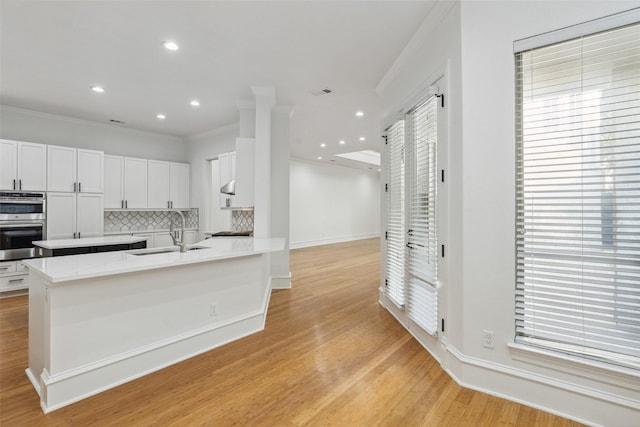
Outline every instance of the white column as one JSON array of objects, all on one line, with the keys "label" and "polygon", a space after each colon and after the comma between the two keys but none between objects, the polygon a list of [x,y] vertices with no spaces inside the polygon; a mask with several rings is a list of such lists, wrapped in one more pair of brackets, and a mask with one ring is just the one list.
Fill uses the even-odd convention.
[{"label": "white column", "polygon": [[271,145],[271,195],[270,199],[271,207],[270,231],[273,237],[285,237],[285,250],[271,254],[271,266],[272,288],[276,289],[291,288],[291,280],[289,250],[290,229],[289,225],[290,197],[290,122],[293,112],[293,106],[286,105],[273,107],[272,114]]},{"label": "white column", "polygon": [[254,237],[259,238],[265,238],[270,237],[270,208],[271,186],[271,112],[272,108],[275,104],[275,91],[273,87],[251,87],[255,97],[256,110],[255,115],[255,179],[254,196],[255,200],[254,211]]}]

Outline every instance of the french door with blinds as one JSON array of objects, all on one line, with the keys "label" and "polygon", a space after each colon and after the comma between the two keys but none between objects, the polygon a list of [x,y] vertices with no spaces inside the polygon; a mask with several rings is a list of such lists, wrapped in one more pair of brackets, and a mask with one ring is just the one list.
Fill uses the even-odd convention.
[{"label": "french door with blinds", "polygon": [[640,368],[640,26],[636,23],[558,43],[516,52],[517,128],[516,153],[516,305],[515,320],[516,342],[547,348],[581,357]]},{"label": "french door with blinds", "polygon": [[410,319],[430,334],[436,335],[438,314],[438,272],[437,199],[438,97],[432,96],[407,113],[404,118],[387,129],[388,162],[387,191],[387,234],[386,293],[390,300],[398,306],[406,310]]}]

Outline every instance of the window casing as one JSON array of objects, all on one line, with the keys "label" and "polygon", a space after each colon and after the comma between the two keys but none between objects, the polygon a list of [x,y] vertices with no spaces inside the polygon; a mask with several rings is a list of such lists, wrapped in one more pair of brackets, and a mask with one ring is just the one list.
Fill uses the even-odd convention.
[{"label": "window casing", "polygon": [[433,336],[437,334],[438,302],[438,269],[437,204],[438,102],[436,96],[431,96],[410,111],[400,120],[387,129],[387,208],[387,225],[386,229],[387,249],[385,291],[388,298],[401,309],[407,309],[408,317],[417,325]]}]

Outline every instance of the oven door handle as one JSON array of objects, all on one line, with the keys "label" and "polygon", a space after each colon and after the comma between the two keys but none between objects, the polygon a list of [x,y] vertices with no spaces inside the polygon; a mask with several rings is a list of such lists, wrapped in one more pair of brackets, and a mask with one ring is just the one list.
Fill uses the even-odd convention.
[{"label": "oven door handle", "polygon": [[8,199],[2,198],[4,199],[0,199],[0,203],[5,204],[15,204],[30,205],[34,205],[43,204],[45,200],[41,199],[15,199],[17,198]]},{"label": "oven door handle", "polygon": [[44,224],[43,222],[31,223],[23,223],[25,222],[18,224],[0,224],[0,229],[7,228],[24,228],[28,227],[33,228],[41,228],[45,225]]}]

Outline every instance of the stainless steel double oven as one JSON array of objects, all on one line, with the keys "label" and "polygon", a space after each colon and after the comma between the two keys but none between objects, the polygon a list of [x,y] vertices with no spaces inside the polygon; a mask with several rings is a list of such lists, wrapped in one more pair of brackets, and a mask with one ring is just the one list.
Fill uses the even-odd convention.
[{"label": "stainless steel double oven", "polygon": [[0,191],[0,261],[9,260],[14,260],[37,257],[33,241],[44,240],[46,236],[46,200],[45,193],[37,192],[9,191]]}]

